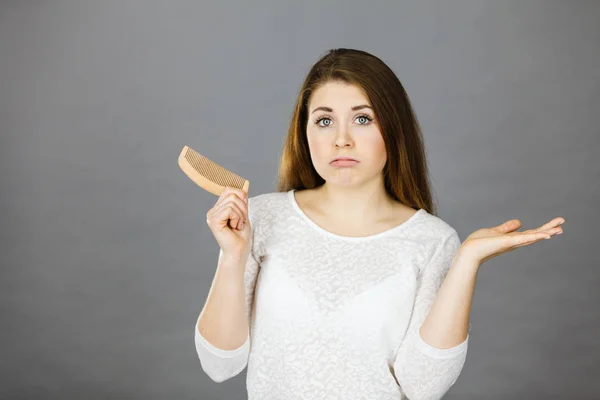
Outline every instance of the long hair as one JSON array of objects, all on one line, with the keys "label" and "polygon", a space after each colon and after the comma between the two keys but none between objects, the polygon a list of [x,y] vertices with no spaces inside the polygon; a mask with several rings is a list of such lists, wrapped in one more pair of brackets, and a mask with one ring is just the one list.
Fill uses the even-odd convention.
[{"label": "long hair", "polygon": [[387,159],[383,172],[385,189],[392,198],[403,204],[416,209],[422,208],[432,215],[437,215],[437,207],[433,204],[421,128],[411,106],[410,100],[403,86],[395,74],[382,60],[371,54],[360,50],[339,48],[330,50],[313,65],[302,84],[290,122],[281,157],[277,187],[278,192],[316,188],[325,182],[312,165],[306,133],[308,117],[308,105],[312,93],[326,83],[336,81],[357,85],[365,92],[371,104],[386,147]]}]

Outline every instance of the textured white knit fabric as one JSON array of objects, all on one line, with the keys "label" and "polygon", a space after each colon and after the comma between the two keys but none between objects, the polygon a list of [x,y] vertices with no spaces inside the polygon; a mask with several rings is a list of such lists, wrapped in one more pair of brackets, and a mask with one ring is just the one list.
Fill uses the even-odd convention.
[{"label": "textured white knit fabric", "polygon": [[238,349],[222,350],[211,345],[194,327],[196,348],[202,368],[213,381],[221,382],[237,375],[247,366],[246,386],[249,400],[318,399],[440,399],[458,379],[466,358],[468,338],[456,347],[445,349],[435,348],[424,342],[418,331],[430,308],[461,243],[456,230],[440,218],[421,209],[404,223],[378,234],[362,237],[340,236],[321,228],[302,211],[292,191],[261,194],[249,198],[248,209],[253,233],[252,248],[244,275],[247,311],[250,329],[246,342]]}]

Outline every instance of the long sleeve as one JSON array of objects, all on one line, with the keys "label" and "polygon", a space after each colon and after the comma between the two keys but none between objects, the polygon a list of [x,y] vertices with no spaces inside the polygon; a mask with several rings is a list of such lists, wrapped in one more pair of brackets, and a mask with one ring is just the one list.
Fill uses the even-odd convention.
[{"label": "long sleeve", "polygon": [[[198,330],[197,325],[200,317],[199,315],[194,327],[195,335],[195,346],[202,368],[211,379],[216,382],[222,382],[237,375],[247,366],[251,343],[250,328],[246,340],[238,349],[226,350],[220,349],[214,346],[203,337]],[[245,268],[244,277],[244,282],[246,302],[246,315],[249,327],[252,327],[252,311],[253,307],[256,281],[260,268],[260,264],[253,250],[249,255]],[[253,211],[255,199],[251,197],[248,204],[249,210],[249,218],[254,230],[254,218]],[[219,261],[222,256],[222,250],[219,251]]]},{"label": "long sleeve", "polygon": [[425,267],[421,271],[417,279],[416,295],[410,322],[405,336],[398,350],[393,365],[396,376],[403,391],[410,400],[441,399],[458,378],[465,362],[469,337],[462,343],[452,348],[442,349],[428,345],[419,334],[419,329],[424,321],[447,274],[461,243],[455,230],[445,238]]}]

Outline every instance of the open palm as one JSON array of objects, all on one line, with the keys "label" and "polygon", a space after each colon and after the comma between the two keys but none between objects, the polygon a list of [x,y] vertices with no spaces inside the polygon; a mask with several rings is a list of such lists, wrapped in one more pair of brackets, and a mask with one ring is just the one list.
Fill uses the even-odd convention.
[{"label": "open palm", "polygon": [[500,225],[490,228],[482,228],[470,234],[461,245],[460,253],[465,254],[481,263],[482,263],[496,256],[513,250],[518,247],[525,246],[538,242],[539,240],[551,238],[553,235],[562,233],[562,228],[560,225],[564,223],[566,219],[558,217],[537,228],[523,231],[517,231],[521,226],[521,222],[517,219],[509,220]]}]

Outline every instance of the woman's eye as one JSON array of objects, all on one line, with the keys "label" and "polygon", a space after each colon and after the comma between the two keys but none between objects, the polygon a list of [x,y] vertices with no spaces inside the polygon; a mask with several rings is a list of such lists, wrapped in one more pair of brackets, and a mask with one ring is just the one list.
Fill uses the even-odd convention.
[{"label": "woman's eye", "polygon": [[[358,118],[363,118],[368,121],[370,122],[372,120],[369,116],[365,115],[360,115],[362,116],[358,116]],[[366,122],[362,125],[365,125],[369,122]]]},{"label": "woman's eye", "polygon": [[[326,125],[325,126],[320,124],[321,121],[328,120],[332,120],[328,117],[323,117],[315,121],[315,125],[316,124],[321,127],[326,127],[330,125],[332,123],[329,123]],[[361,118],[368,121],[369,122],[362,123],[358,124],[361,125],[367,125],[371,120],[372,122],[372,118],[367,115],[361,115],[357,116],[357,119]]]},{"label": "woman's eye", "polygon": [[314,122],[321,127],[322,127],[324,126],[320,124],[321,121],[326,120],[330,120],[330,119],[326,117],[322,117],[324,118],[321,118]]}]

